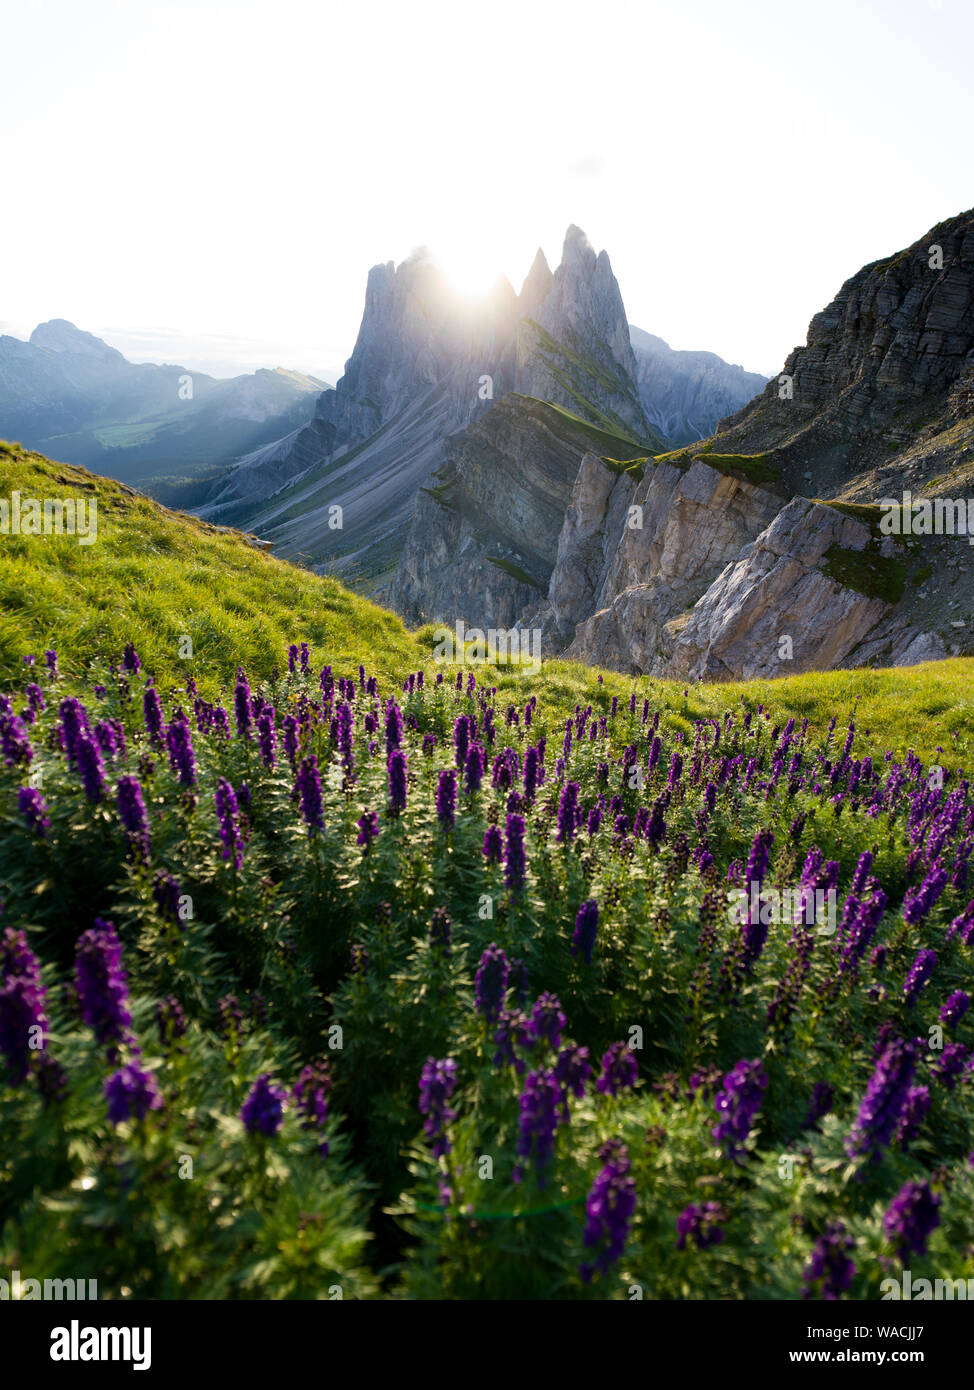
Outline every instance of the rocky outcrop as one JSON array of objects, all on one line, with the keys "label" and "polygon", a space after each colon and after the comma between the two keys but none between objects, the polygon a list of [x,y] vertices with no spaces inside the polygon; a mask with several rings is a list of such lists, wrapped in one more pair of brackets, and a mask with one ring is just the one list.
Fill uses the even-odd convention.
[{"label": "rocky outcrop", "polygon": [[[761,394],[718,427],[719,447],[736,453],[775,450],[785,481],[796,492],[811,490],[821,496],[840,496],[879,466],[888,474],[901,471],[897,458],[910,452],[918,432],[933,436],[962,422],[953,393],[963,378],[970,380],[974,361],[974,214],[968,212],[937,225],[905,251],[866,266],[846,282],[830,305],[810,321],[806,345],[795,349]],[[952,438],[955,455],[959,444],[968,444],[974,431],[964,427],[964,439]]]},{"label": "rocky outcrop", "polygon": [[947,654],[938,639],[893,616],[905,566],[894,538],[877,539],[866,525],[837,509],[799,497],[792,500],[739,559],[728,565],[697,603],[685,622],[671,627],[672,647],[659,672],[683,678],[723,679],[765,677],[867,663],[884,656],[893,665]]},{"label": "rocky outcrop", "polygon": [[[587,428],[585,423],[543,402],[511,393],[475,424],[447,441],[445,463],[421,492],[391,590],[390,602],[410,620],[453,623],[460,617],[473,627],[509,627],[546,594],[559,553],[559,542],[580,463],[598,437],[604,448],[621,447],[626,442]],[[599,462],[598,468],[612,480],[615,475]]]},{"label": "rocky outcrop", "polygon": [[713,352],[674,350],[662,339],[631,325],[630,332],[636,364],[636,384],[646,417],[656,431],[675,445],[700,440],[712,434],[721,419],[738,411],[764,388],[767,378],[726,362]]},{"label": "rocky outcrop", "polygon": [[665,626],[672,617],[687,610],[732,557],[769,522],[781,505],[781,497],[740,477],[724,473],[699,458],[686,469],[666,460],[646,465],[644,472],[622,473],[607,496],[604,514],[601,567],[588,566],[594,581],[583,595],[566,576],[572,568],[571,555],[581,544],[593,554],[593,503],[602,490],[593,484],[596,461],[584,460],[573,496],[577,516],[587,515],[582,529],[569,511],[559,544],[559,560],[549,590],[549,603],[562,632],[587,602],[591,615],[577,625],[566,655],[634,673],[656,669],[666,652]]},{"label": "rocky outcrop", "polygon": [[635,382],[636,366],[622,297],[606,251],[596,254],[582,230],[572,225],[566,234],[561,263],[547,283],[537,261],[522,293],[516,345],[515,388],[519,393],[559,404],[592,422],[644,441],[652,437]]}]

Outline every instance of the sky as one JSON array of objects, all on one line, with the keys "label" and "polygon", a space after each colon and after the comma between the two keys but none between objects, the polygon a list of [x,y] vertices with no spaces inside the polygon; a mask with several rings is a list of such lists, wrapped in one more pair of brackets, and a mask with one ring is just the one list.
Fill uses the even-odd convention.
[{"label": "sky", "polygon": [[471,4],[458,0],[188,0],[0,0],[4,85],[0,148],[5,207],[0,223],[0,331],[25,338],[37,322],[60,316],[104,337],[135,360],[173,361],[221,375],[279,364],[335,379],[351,351],[361,318],[367,269],[426,245],[461,289],[475,293],[503,272],[518,289],[539,245],[557,265],[565,228],[575,222],[610,256],[632,322],[681,348],[704,348],[769,375],[804,338],[809,320],[859,267],[913,243],[937,222],[974,204],[970,75],[974,53],[974,2],[961,0],[615,0]]}]

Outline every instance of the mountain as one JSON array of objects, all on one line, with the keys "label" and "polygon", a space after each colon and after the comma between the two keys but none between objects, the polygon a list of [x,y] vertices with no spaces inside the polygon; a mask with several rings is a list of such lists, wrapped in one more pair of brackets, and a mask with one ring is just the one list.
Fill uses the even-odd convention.
[{"label": "mountain", "polygon": [[713,679],[774,675],[848,665],[902,664],[974,650],[974,574],[965,535],[922,533],[931,528],[919,518],[913,534],[891,534],[889,505],[907,490],[931,511],[937,498],[966,501],[974,486],[974,213],[968,212],[936,226],[910,248],[860,269],[810,325],[807,340],[752,402],[720,424],[711,438],[648,460],[640,477],[614,472],[597,453],[586,455],[576,476],[546,600],[522,617],[543,627],[551,649],[634,672]]},{"label": "mountain", "polygon": [[229,465],[236,457],[306,421],[323,382],[279,368],[221,380],[177,365],[135,364],[100,339],[59,318],[38,326],[27,342],[8,336],[0,336],[0,431],[69,462],[89,466],[167,498],[191,498],[191,490],[172,486],[179,480],[198,480]]},{"label": "mountain", "polygon": [[635,379],[644,411],[651,425],[675,446],[712,435],[719,420],[741,409],[765,386],[767,378],[726,362],[714,353],[673,349],[662,339],[631,325],[630,335],[636,363]]},{"label": "mountain", "polygon": [[[330,566],[373,593],[406,595],[409,576],[395,577],[417,512],[423,511],[421,488],[435,480],[455,451],[447,440],[493,415],[494,404],[508,397],[541,399],[570,413],[576,420],[623,440],[627,456],[663,447],[663,441],[648,424],[635,381],[636,363],[621,295],[606,252],[596,253],[580,228],[567,229],[561,262],[552,273],[540,249],[519,293],[503,278],[483,302],[472,304],[456,294],[424,250],[400,263],[375,266],[369,274],[362,323],[354,351],[336,388],[320,395],[314,419],[304,428],[243,459],[198,511],[210,519],[251,529],[274,543],[279,553]],[[581,453],[573,443],[564,455],[565,488],[576,472]],[[341,529],[334,525],[335,507],[341,508]]]}]

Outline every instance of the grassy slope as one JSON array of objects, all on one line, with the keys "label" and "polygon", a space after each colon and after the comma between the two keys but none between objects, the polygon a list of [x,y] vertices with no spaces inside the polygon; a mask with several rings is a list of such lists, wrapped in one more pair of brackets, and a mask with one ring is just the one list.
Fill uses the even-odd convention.
[{"label": "grassy slope", "polygon": [[[229,678],[238,663],[264,675],[281,660],[290,642],[306,640],[341,668],[354,665],[367,654],[371,666],[390,676],[417,665],[417,646],[397,618],[342,588],[338,583],[276,560],[232,532],[225,532],[186,515],[172,512],[114,482],[0,443],[0,497],[9,498],[15,488],[25,497],[97,497],[99,539],[91,546],[80,546],[74,537],[0,536],[0,672],[4,684],[21,679],[23,654],[57,646],[63,670],[79,672],[96,652],[120,653],[126,641],[133,640],[161,685],[193,675],[203,688]],[[196,654],[191,662],[179,659],[179,640],[184,634],[191,636]]]},{"label": "grassy slope", "polygon": [[[126,641],[134,641],[145,664],[163,687],[193,675],[205,691],[230,679],[238,663],[259,679],[282,661],[289,642],[305,640],[311,644],[313,664],[333,663],[337,674],[351,672],[362,660],[377,674],[394,678],[431,662],[432,628],[410,635],[397,617],[354,595],[335,582],[284,563],[252,547],[241,536],[169,511],[107,479],[0,444],[0,498],[19,488],[23,497],[97,496],[98,543],[84,548],[73,539],[0,536],[0,688],[23,679],[22,655],[57,646],[63,670],[80,674],[95,654],[120,653]],[[577,703],[599,703],[612,693],[626,699],[633,687],[667,705],[670,723],[690,729],[695,718],[715,715],[743,700],[750,709],[762,703],[776,718],[805,717],[822,726],[836,713],[841,726],[854,713],[866,746],[903,752],[912,746],[926,761],[944,749],[943,765],[969,767],[974,747],[974,661],[958,659],[904,669],[827,672],[772,681],[694,686],[685,699],[681,685],[606,673],[601,687],[595,670],[576,663],[548,662],[537,679],[506,669],[495,674],[502,698],[524,701],[529,686],[547,705],[571,711]],[[196,653],[192,662],[179,659],[179,638],[189,633]]]}]

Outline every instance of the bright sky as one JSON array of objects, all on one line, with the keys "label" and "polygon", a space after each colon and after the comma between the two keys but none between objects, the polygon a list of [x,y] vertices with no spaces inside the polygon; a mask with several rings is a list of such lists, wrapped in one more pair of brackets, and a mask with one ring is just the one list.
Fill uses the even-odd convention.
[{"label": "bright sky", "polygon": [[342,0],[0,0],[3,75],[0,330],[25,337],[39,320],[64,316],[141,360],[171,360],[220,373],[281,364],[320,373],[341,370],[359,328],[367,269],[425,243],[464,288],[475,289],[503,271],[518,289],[539,243],[555,266],[567,224],[577,222],[610,255],[632,322],[680,347],[707,348],[757,371],[775,372],[811,318],[861,264],[893,252],[973,202],[970,74],[974,57],[974,4],[969,0],[550,0]]}]

